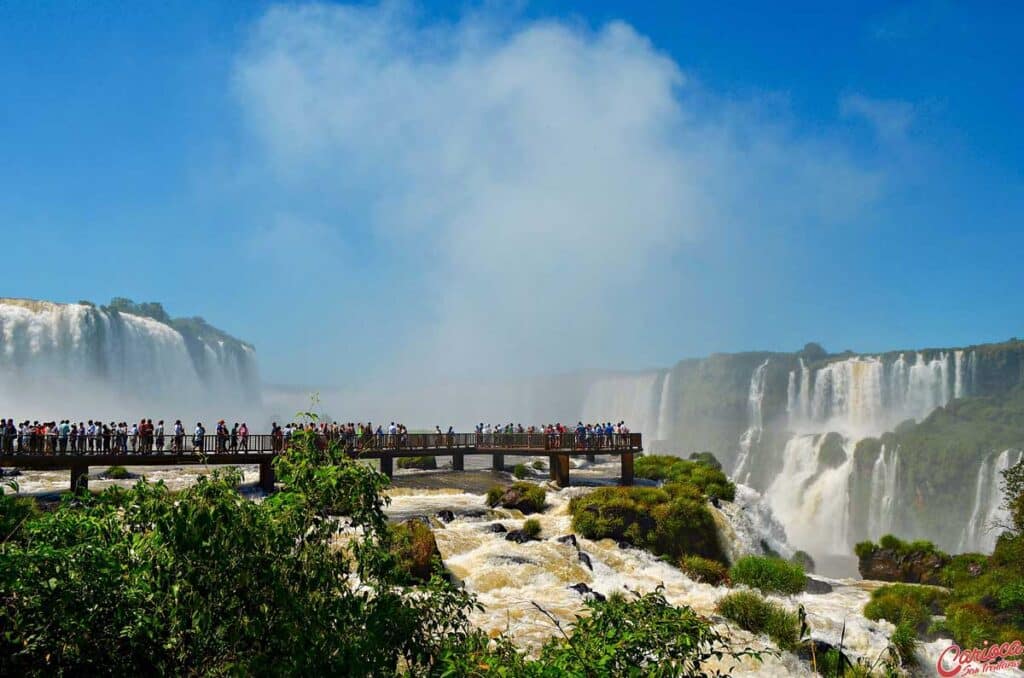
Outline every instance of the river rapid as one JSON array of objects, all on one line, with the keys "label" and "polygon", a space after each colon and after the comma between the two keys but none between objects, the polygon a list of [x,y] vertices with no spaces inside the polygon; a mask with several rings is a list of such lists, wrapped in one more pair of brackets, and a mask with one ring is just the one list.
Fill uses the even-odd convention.
[{"label": "river rapid", "polygon": [[[689,606],[712,619],[734,648],[773,649],[769,640],[738,629],[715,614],[715,603],[732,589],[694,582],[675,567],[638,548],[622,548],[612,540],[593,541],[577,536],[575,545],[557,539],[572,533],[568,501],[597,487],[614,483],[619,470],[617,460],[594,463],[573,459],[572,486],[562,489],[547,483],[547,472],[530,468],[531,480],[548,484],[547,509],[536,517],[542,528],[539,540],[517,545],[492,529],[497,523],[509,530],[520,528],[525,517],[517,511],[487,508],[484,499],[487,489],[497,482],[511,483],[512,475],[479,468],[490,460],[473,458],[468,471],[398,471],[387,494],[390,500],[386,511],[393,521],[422,516],[430,520],[445,565],[459,583],[475,593],[484,610],[472,613],[472,622],[490,634],[505,633],[530,653],[559,632],[552,618],[567,629],[577,614],[585,613],[585,595],[570,587],[579,584],[606,596],[614,592],[647,592],[661,586],[670,603]],[[850,656],[873,662],[885,652],[893,625],[866,619],[860,612],[877,582],[816,577],[831,587],[831,592],[769,597],[791,609],[804,605],[813,637],[838,646],[845,627],[844,645]],[[762,552],[765,545],[784,555],[792,552],[783,531],[757,492],[739,485],[736,503],[724,503],[714,511],[730,557]],[[808,664],[786,652],[720,667],[734,675],[761,676],[813,675]],[[68,471],[25,471],[13,478],[21,492],[47,498],[67,488]],[[181,489],[212,469],[204,467],[127,467],[151,481],[163,480],[171,489]],[[921,646],[921,675],[934,675],[934,656],[946,646],[939,642]],[[256,499],[262,496],[257,484],[258,468],[245,466],[243,492]],[[94,491],[113,484],[129,486],[138,479],[108,480],[94,467],[89,486]],[[528,467],[532,459],[509,458],[505,463],[526,462]],[[452,511],[452,516],[438,517],[442,511]]]}]

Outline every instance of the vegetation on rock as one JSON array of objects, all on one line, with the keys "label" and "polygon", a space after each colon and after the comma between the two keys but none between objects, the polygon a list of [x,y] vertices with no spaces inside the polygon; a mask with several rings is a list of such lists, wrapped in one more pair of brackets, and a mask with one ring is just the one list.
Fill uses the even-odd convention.
[{"label": "vegetation on rock", "polygon": [[536,484],[519,480],[508,487],[494,486],[488,492],[486,498],[486,504],[492,508],[500,505],[504,508],[518,510],[525,514],[541,512],[545,506],[546,498],[546,492],[544,488]]},{"label": "vegetation on rock", "polygon": [[636,477],[669,482],[684,483],[692,485],[705,495],[731,501],[735,499],[735,486],[720,469],[704,461],[693,461],[671,456],[652,455],[639,457],[636,461],[634,471]]},{"label": "vegetation on rock", "polygon": [[404,469],[435,470],[437,467],[436,457],[431,455],[425,455],[423,456],[401,457],[397,460],[397,468]]},{"label": "vegetation on rock", "polygon": [[525,535],[531,538],[536,538],[540,534],[542,529],[539,521],[535,519],[527,519],[523,524],[522,529]]},{"label": "vegetation on rock", "polygon": [[520,463],[515,466],[513,470],[513,474],[516,478],[521,480],[525,478],[529,475],[529,471],[525,465]]},{"label": "vegetation on rock", "polygon": [[729,583],[729,575],[728,568],[720,562],[696,555],[686,555],[679,560],[679,567],[687,576],[696,581],[716,586]]},{"label": "vegetation on rock", "polygon": [[649,550],[657,555],[665,555],[675,559],[685,555],[697,555],[724,562],[714,520],[699,489],[688,483],[674,482],[659,488],[631,487],[604,487],[570,500],[570,507],[575,531],[590,539],[610,538]]},{"label": "vegetation on rock", "polygon": [[728,594],[719,600],[716,607],[718,612],[744,629],[753,633],[763,633],[768,635],[782,650],[794,650],[800,639],[801,626],[799,616],[776,603],[767,600],[754,591],[737,591]]},{"label": "vegetation on rock", "polygon": [[104,477],[112,479],[125,479],[130,478],[132,474],[129,473],[127,469],[122,466],[110,466],[103,474]]},{"label": "vegetation on rock", "polygon": [[931,542],[922,540],[910,542],[903,541],[892,535],[884,535],[877,545],[871,542],[860,542],[855,547],[855,552],[858,558],[858,568],[864,579],[910,583],[941,584],[941,571],[950,561],[950,557],[937,549]]},{"label": "vegetation on rock", "polygon": [[441,558],[433,532],[424,520],[411,519],[400,523],[387,525],[391,535],[389,551],[397,560],[396,568],[407,576],[409,582],[428,583],[434,573],[442,570]]},{"label": "vegetation on rock", "polygon": [[745,556],[737,561],[730,570],[730,578],[734,584],[742,584],[759,589],[764,592],[776,592],[786,594],[794,594],[802,592],[806,585],[806,576],[802,566],[777,558],[766,556]]}]

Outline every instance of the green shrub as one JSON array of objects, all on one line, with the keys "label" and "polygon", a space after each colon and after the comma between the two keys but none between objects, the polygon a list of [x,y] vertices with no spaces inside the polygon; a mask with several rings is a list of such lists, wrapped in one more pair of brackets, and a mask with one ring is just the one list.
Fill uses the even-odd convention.
[{"label": "green shrub", "polygon": [[981,604],[974,602],[959,602],[948,605],[946,609],[946,617],[943,623],[944,628],[952,635],[955,641],[963,647],[982,647],[985,642],[999,642],[1012,639],[1004,637],[993,612]]},{"label": "green shrub", "polygon": [[696,487],[703,495],[731,501],[735,500],[735,486],[722,471],[703,461],[693,461],[665,455],[645,455],[636,460],[634,470],[636,477],[662,481],[687,483]]},{"label": "green shrub", "polygon": [[812,557],[806,552],[801,550],[797,550],[790,559],[790,562],[803,568],[805,572],[809,572],[813,573],[815,570],[815,563]]},{"label": "green shrub", "polygon": [[[865,606],[863,612],[865,617],[872,620],[879,620],[883,619],[897,625],[905,625],[917,631],[923,631],[927,629],[931,616],[927,604],[914,595],[898,590],[890,590],[897,587],[882,587],[872,593],[871,599]],[[910,588],[904,586],[900,588]]]},{"label": "green shrub", "polygon": [[773,602],[768,601],[754,591],[737,591],[726,595],[718,601],[716,608],[718,612],[744,629],[753,633],[766,633],[781,649],[792,650],[798,645],[800,632],[800,621],[798,615]]},{"label": "green shrub", "polygon": [[540,522],[536,519],[528,519],[524,521],[522,529],[527,536],[531,538],[535,538],[540,534],[542,530]]},{"label": "green shrub", "polygon": [[513,475],[518,479],[524,479],[529,475],[529,471],[525,465],[520,463],[515,466],[513,470]]},{"label": "green shrub", "polygon": [[723,560],[714,519],[702,499],[694,499],[692,495],[681,492],[674,496],[664,489],[637,487],[603,487],[585,495],[573,498],[570,503],[574,530],[590,539],[608,538],[625,541],[659,555],[665,555],[674,560],[685,554],[694,554],[717,560]]},{"label": "green shrub", "polygon": [[[40,515],[40,510],[37,503],[33,498],[14,494],[6,494],[0,486],[0,543],[7,541],[22,525]],[[17,491],[17,484],[11,481],[7,482],[12,488]]]},{"label": "green shrub", "polygon": [[729,580],[728,569],[721,562],[695,555],[682,556],[679,562],[679,567],[687,576],[696,581],[717,586],[723,584],[727,584]]},{"label": "green shrub", "polygon": [[107,478],[118,480],[121,479],[128,479],[131,475],[127,469],[122,466],[116,466],[116,465],[108,468],[103,475]]},{"label": "green shrub", "polygon": [[912,666],[917,663],[915,651],[918,645],[916,631],[913,625],[909,623],[898,623],[889,640],[890,644],[899,656],[900,662],[903,666]]},{"label": "green shrub", "polygon": [[716,470],[721,470],[722,466],[713,453],[706,451],[692,453],[688,459],[705,465]]},{"label": "green shrub", "polygon": [[532,463],[532,468],[539,471],[542,471],[546,469],[546,466],[544,462],[540,460],[534,460]]},{"label": "green shrub", "polygon": [[737,584],[742,584],[768,592],[777,592],[787,594],[794,594],[804,591],[806,584],[806,575],[801,567],[781,559],[762,556],[745,556],[737,561],[730,570],[730,579]]},{"label": "green shrub", "polygon": [[515,509],[527,514],[539,512],[543,510],[546,500],[546,489],[532,482],[518,481],[508,487],[494,486],[488,492],[486,498],[487,505],[493,508],[498,505],[508,509]]},{"label": "green shrub", "polygon": [[398,458],[397,462],[398,468],[402,469],[437,470],[436,457],[429,455],[424,456],[402,457]]}]

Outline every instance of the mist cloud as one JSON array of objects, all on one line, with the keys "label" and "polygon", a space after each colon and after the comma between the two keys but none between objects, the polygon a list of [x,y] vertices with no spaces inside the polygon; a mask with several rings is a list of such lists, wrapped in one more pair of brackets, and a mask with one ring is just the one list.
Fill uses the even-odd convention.
[{"label": "mist cloud", "polygon": [[705,89],[632,27],[616,21],[595,29],[563,22],[522,22],[484,11],[451,24],[423,21],[409,4],[363,7],[317,5],[273,8],[260,20],[236,66],[235,92],[275,191],[309,184],[355,197],[360,202],[331,224],[344,240],[362,229],[417,266],[417,283],[425,292],[424,323],[405,333],[395,370],[415,369],[426,376],[606,365],[659,327],[670,285],[697,286],[700,277],[680,266],[678,255],[689,247],[789,221],[816,226],[848,218],[877,198],[885,177],[854,162],[840,142],[792,129],[783,104],[727,98]]}]

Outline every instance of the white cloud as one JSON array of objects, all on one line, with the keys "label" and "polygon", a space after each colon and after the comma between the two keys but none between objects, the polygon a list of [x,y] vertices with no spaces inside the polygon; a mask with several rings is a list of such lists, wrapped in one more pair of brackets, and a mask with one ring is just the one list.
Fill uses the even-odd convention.
[{"label": "white cloud", "polygon": [[915,117],[915,107],[909,102],[898,100],[889,100],[872,98],[861,94],[854,93],[845,95],[840,99],[840,112],[847,117],[858,117],[862,118],[872,125],[881,140],[889,142],[900,142],[905,140]]},{"label": "white cloud", "polygon": [[412,335],[404,362],[447,372],[460,367],[497,372],[524,365],[544,369],[561,364],[606,365],[608,336],[637,341],[661,306],[655,282],[675,278],[682,285],[692,282],[686,271],[673,270],[673,255],[690,244],[784,222],[814,227],[849,218],[878,195],[881,177],[856,165],[842,146],[825,137],[798,134],[781,111],[723,99],[692,84],[678,65],[628,25],[614,21],[594,31],[558,22],[511,23],[483,13],[453,24],[424,24],[407,4],[364,7],[314,5],[271,9],[260,22],[237,65],[236,88],[246,120],[279,187],[314,182],[359,187],[373,234],[396,248],[423,251],[423,282],[432,292],[431,325]]}]

